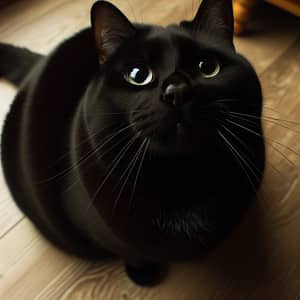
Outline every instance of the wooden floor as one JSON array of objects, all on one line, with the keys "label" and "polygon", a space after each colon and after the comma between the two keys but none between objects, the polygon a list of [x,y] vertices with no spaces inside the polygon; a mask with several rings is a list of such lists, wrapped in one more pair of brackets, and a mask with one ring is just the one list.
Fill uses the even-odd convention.
[{"label": "wooden floor", "polygon": [[[0,181],[0,300],[62,299],[67,300],[84,299],[157,300],[174,299],[179,300],[242,299],[270,299],[289,300],[300,299],[300,204],[299,159],[295,152],[300,153],[300,125],[266,118],[267,116],[300,122],[300,20],[294,17],[269,6],[263,6],[258,12],[248,36],[236,40],[237,49],[248,57],[255,66],[261,78],[265,96],[265,131],[268,138],[268,166],[262,191],[256,206],[251,210],[242,226],[234,232],[228,240],[205,260],[173,265],[170,269],[170,274],[160,286],[150,289],[137,287],[127,279],[120,262],[106,262],[94,263],[86,262],[67,256],[55,249],[42,238],[15,206],[7,190],[1,174]],[[91,0],[28,0],[19,2],[0,8],[0,40],[28,47],[42,53],[47,53],[63,39],[89,24],[89,8]],[[186,0],[162,0],[158,1],[119,0],[114,1],[132,20],[165,24],[191,17],[198,1]],[[15,92],[12,86],[0,80],[0,119],[3,119]]]}]

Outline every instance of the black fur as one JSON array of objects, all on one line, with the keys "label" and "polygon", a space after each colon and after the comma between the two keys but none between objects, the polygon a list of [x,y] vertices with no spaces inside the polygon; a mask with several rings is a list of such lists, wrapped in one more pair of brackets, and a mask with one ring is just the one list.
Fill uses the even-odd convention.
[{"label": "black fur", "polygon": [[[233,25],[231,0],[205,0],[193,21],[165,27],[133,24],[113,5],[104,1],[96,2],[92,9],[92,28],[86,29],[60,44],[48,57],[40,58],[21,88],[6,119],[2,140],[2,159],[6,180],[16,202],[42,233],[57,246],[68,252],[86,258],[99,258],[116,255],[126,259],[128,275],[140,285],[151,285],[164,275],[158,264],[180,259],[187,259],[204,254],[221,242],[240,221],[255,197],[263,175],[265,155],[261,124],[262,95],[259,81],[251,65],[235,51],[232,39]],[[255,115],[251,127],[259,134],[252,133],[234,124],[235,120],[227,116],[230,111]],[[132,84],[131,77],[137,72],[142,79],[145,74],[151,79],[144,86]],[[226,141],[242,147],[247,159],[236,160],[237,155]],[[257,171],[253,174],[246,168],[245,160]],[[224,132],[222,125],[235,133]],[[6,69],[3,74],[7,77],[11,71]],[[236,137],[242,139],[246,145],[241,144]],[[208,63],[200,70],[203,61]]]},{"label": "black fur", "polygon": [[0,46],[0,77],[6,78],[14,84],[19,85],[37,62],[44,56],[32,52],[25,48],[15,47],[11,45],[1,43]]}]

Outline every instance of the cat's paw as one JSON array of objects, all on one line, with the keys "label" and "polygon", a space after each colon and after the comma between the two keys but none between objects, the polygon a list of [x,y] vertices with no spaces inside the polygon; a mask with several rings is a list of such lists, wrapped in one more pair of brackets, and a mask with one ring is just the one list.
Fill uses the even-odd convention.
[{"label": "cat's paw", "polygon": [[158,264],[150,263],[126,263],[125,267],[128,277],[139,286],[154,286],[160,283],[164,278],[167,272],[167,268]]}]

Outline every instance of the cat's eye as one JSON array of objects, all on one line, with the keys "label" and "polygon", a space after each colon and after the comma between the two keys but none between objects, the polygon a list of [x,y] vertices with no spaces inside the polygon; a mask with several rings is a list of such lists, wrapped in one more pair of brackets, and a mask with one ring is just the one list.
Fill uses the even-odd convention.
[{"label": "cat's eye", "polygon": [[141,65],[139,66],[135,66],[130,68],[129,71],[124,74],[124,77],[126,81],[133,85],[140,86],[145,86],[149,84],[154,81],[154,76],[153,71],[147,66]]},{"label": "cat's eye", "polygon": [[212,57],[205,57],[200,60],[199,65],[200,72],[202,77],[207,78],[212,78],[218,75],[221,69],[220,65],[216,59]]}]

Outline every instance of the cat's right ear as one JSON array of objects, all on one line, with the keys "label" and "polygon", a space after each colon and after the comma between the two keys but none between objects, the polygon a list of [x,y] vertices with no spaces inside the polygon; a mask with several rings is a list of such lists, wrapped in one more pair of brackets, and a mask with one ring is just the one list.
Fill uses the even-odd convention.
[{"label": "cat's right ear", "polygon": [[108,2],[104,1],[96,1],[91,10],[91,18],[92,28],[96,44],[100,64],[105,63],[110,56],[117,50],[123,42],[135,33],[135,29],[131,22],[127,18],[121,11],[112,4]]},{"label": "cat's right ear", "polygon": [[215,37],[224,42],[231,47],[234,48],[233,41],[234,22],[233,13],[232,0],[202,0],[196,15],[192,21],[184,21],[180,25],[196,32],[204,32],[210,36]]}]

